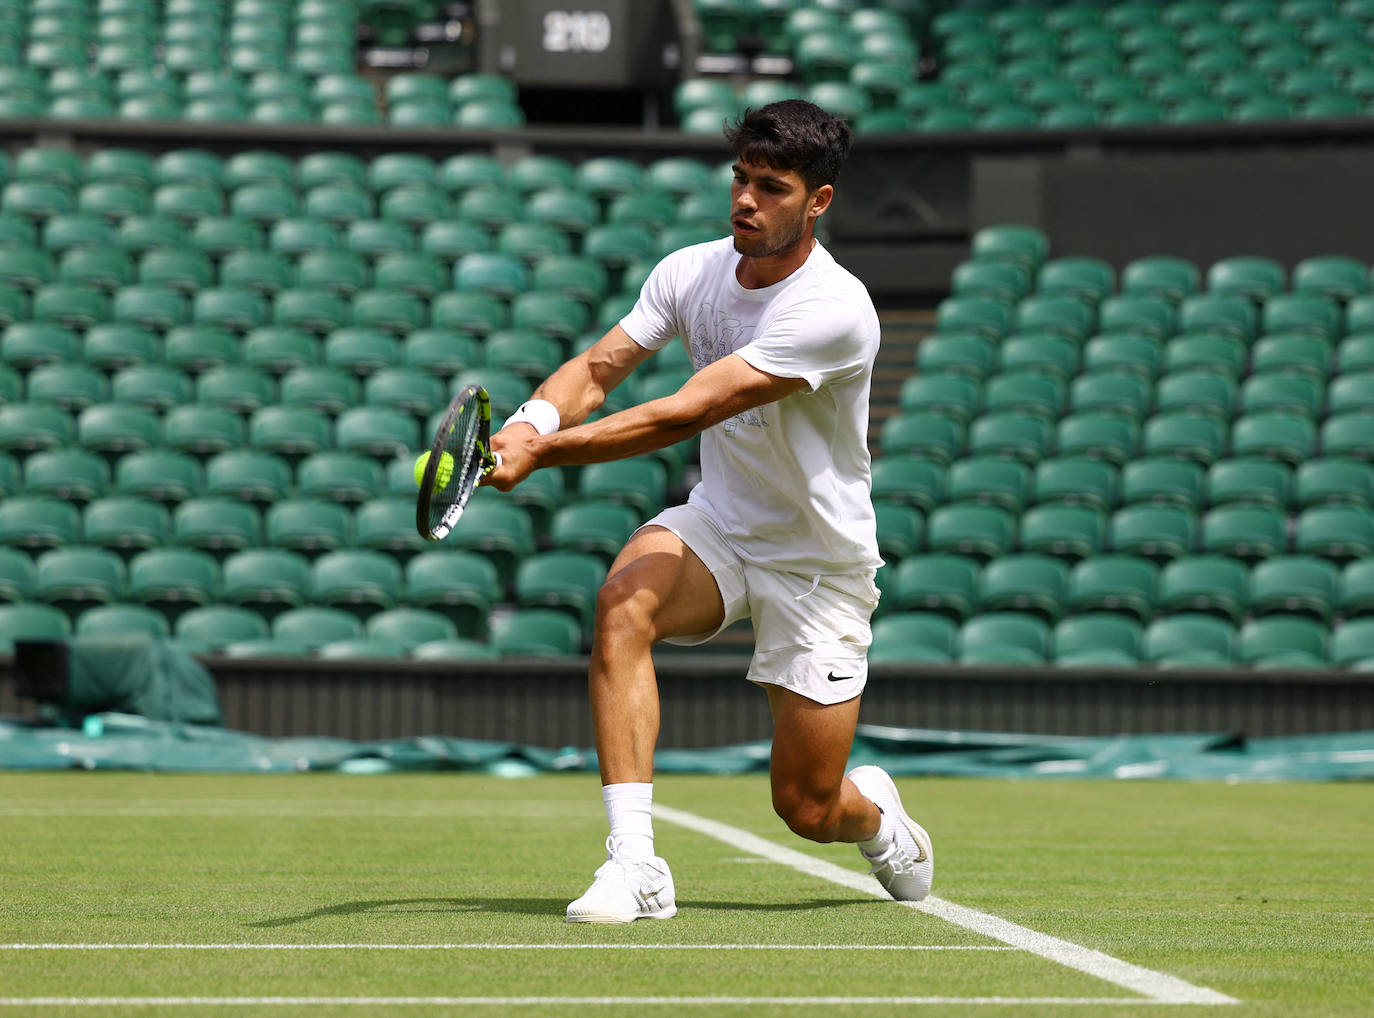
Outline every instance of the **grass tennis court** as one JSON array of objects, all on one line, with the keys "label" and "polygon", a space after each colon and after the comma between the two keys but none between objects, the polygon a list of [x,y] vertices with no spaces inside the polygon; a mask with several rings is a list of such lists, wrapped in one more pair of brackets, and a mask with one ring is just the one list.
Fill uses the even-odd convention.
[{"label": "grass tennis court", "polygon": [[[6,774],[0,790],[4,900],[0,933],[0,1015],[549,1015],[865,1015],[870,1014],[1364,1016],[1374,995],[1369,878],[1374,869],[1374,819],[1367,786],[900,780],[905,803],[933,834],[936,851],[936,912],[978,916],[1058,939],[1089,960],[1105,957],[1157,985],[1182,984],[1238,1005],[1166,1004],[1074,967],[997,938],[863,892],[861,860],[851,846],[814,846],[793,837],[771,813],[763,777],[665,777],[658,782],[658,845],[673,866],[681,912],[674,920],[621,927],[567,925],[561,917],[601,859],[604,820],[594,776],[570,775],[513,780],[454,774],[391,776],[182,776],[103,773]],[[746,833],[732,845],[718,839],[720,824]]]}]

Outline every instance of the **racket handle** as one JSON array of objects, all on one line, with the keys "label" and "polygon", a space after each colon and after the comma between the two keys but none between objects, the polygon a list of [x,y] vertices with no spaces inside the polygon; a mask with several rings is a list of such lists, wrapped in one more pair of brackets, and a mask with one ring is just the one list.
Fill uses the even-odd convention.
[{"label": "racket handle", "polygon": [[502,464],[502,457],[499,452],[493,451],[492,453],[493,463],[490,469],[494,470],[500,468]]}]

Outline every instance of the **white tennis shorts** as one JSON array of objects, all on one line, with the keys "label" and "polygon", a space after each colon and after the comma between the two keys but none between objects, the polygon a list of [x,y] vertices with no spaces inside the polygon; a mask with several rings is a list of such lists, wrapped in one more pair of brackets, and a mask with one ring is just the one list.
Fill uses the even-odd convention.
[{"label": "white tennis shorts", "polygon": [[724,605],[724,620],[718,629],[690,636],[673,638],[665,642],[687,646],[705,643],[731,624],[750,617],[755,633],[755,649],[746,678],[756,683],[776,684],[822,704],[840,703],[861,694],[868,676],[867,654],[871,641],[870,619],[880,597],[871,570],[847,574],[808,575],[766,568],[740,558],[712,517],[697,505],[686,504],[666,509],[644,525],[664,527],[680,538],[706,565],[716,580]]}]

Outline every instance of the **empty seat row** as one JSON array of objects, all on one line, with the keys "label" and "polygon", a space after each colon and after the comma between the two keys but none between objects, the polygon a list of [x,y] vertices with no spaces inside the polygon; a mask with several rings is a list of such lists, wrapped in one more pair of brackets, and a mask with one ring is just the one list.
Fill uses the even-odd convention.
[{"label": "empty seat row", "polygon": [[1345,666],[1366,670],[1374,666],[1374,618],[1353,619],[1333,628],[1305,616],[1275,615],[1253,619],[1239,626],[1216,616],[1188,613],[1158,618],[1146,624],[1122,615],[1098,611],[1064,619],[1052,626],[1042,619],[1016,612],[992,612],[971,617],[960,625],[946,616],[916,611],[885,616],[876,622],[870,660],[876,664],[949,663],[998,666],[1056,664],[1062,667],[1129,667],[1146,664],[1164,667],[1232,667],[1239,665],[1278,669],[1297,669]]},{"label": "empty seat row", "polygon": [[1212,614],[1237,624],[1245,618],[1277,614],[1307,616],[1328,625],[1336,617],[1354,618],[1374,615],[1374,561],[1357,559],[1342,566],[1311,555],[1282,555],[1249,565],[1224,555],[1184,555],[1162,565],[1138,554],[1100,554],[1072,564],[1041,553],[1007,553],[991,561],[947,552],[913,555],[880,572],[881,615],[911,611],[934,612],[958,620],[989,611],[1018,611],[1052,623],[1064,616],[1101,611],[1112,612],[1146,622],[1155,616],[1188,613]]}]

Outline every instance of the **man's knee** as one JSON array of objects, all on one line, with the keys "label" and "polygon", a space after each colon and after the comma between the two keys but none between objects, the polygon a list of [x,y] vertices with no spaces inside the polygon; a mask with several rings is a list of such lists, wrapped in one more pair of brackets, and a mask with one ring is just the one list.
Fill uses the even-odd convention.
[{"label": "man's knee", "polygon": [[792,832],[803,838],[821,843],[835,842],[839,822],[837,794],[826,794],[793,786],[773,789],[773,805],[776,812]]}]

